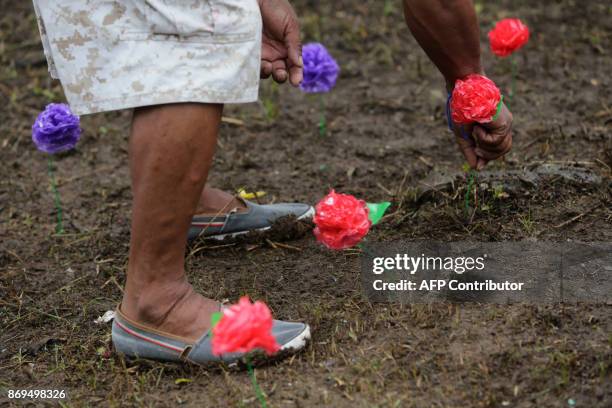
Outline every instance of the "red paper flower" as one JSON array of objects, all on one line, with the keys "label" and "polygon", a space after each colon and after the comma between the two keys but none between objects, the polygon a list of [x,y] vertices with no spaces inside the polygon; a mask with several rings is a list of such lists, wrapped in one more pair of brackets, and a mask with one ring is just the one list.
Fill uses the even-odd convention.
[{"label": "red paper flower", "polygon": [[491,122],[497,111],[501,98],[501,93],[493,81],[484,76],[476,74],[472,74],[461,80],[457,80],[452,95],[451,103],[452,119],[456,124],[485,123]]},{"label": "red paper flower", "polygon": [[353,196],[344,194],[337,194],[333,189],[329,194],[320,201],[316,206],[316,213],[314,217],[315,228],[314,233],[317,239],[329,248],[338,250],[348,248],[357,244],[368,232],[371,226],[371,222],[369,219],[369,211],[365,202],[357,199]]},{"label": "red paper flower", "polygon": [[530,35],[528,27],[522,23],[520,19],[503,19],[497,23],[493,29],[488,34],[492,52],[498,56],[503,57],[508,56],[523,46],[528,42]]},{"label": "red paper flower", "polygon": [[212,348],[213,354],[218,355],[225,353],[231,353],[235,352],[246,353],[256,349],[264,349],[268,354],[272,354],[278,351],[280,347],[271,333],[273,322],[271,313],[266,304],[260,301],[252,303],[246,295],[240,299],[238,304],[231,306],[223,311],[223,315],[219,321],[212,329]]}]

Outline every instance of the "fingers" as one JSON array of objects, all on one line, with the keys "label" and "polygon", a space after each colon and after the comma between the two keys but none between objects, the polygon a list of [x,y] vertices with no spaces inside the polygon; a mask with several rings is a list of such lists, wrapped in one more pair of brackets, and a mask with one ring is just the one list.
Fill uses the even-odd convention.
[{"label": "fingers", "polygon": [[290,82],[293,86],[297,86],[303,81],[303,62],[301,54],[301,44],[299,27],[296,19],[294,23],[288,30],[285,36],[285,44],[288,54],[289,78]]},{"label": "fingers", "polygon": [[508,136],[507,132],[491,131],[487,132],[483,127],[479,126],[475,126],[473,134],[479,146],[488,149],[492,150],[496,150],[500,145],[504,143]]},{"label": "fingers", "polygon": [[480,157],[478,157],[478,161],[477,163],[476,170],[480,171],[481,170],[488,164],[489,160],[484,159]]},{"label": "fingers", "polygon": [[456,139],[460,150],[471,168],[476,169],[478,165],[478,157],[475,150],[475,146],[473,141],[464,139],[461,137],[457,137]]},{"label": "fingers", "polygon": [[272,75],[274,80],[279,83],[283,83],[287,80],[288,76],[286,65],[285,61],[281,60],[277,60],[272,62]]},{"label": "fingers", "polygon": [[[483,169],[489,161],[495,160],[501,157],[510,151],[512,147],[512,114],[504,105],[498,119],[492,122],[484,124],[478,124],[472,128],[470,126],[463,128],[455,123],[453,127],[459,147],[471,168],[479,170]],[[467,137],[466,134],[472,137],[467,141],[463,136]],[[461,129],[465,129],[462,135]]]},{"label": "fingers", "polygon": [[300,55],[299,60],[299,65],[290,65],[289,75],[290,77],[290,82],[293,86],[297,86],[296,87],[300,85],[303,79],[303,65],[302,58]]},{"label": "fingers", "polygon": [[477,143],[480,148],[487,151],[500,153],[509,150],[507,146],[511,145],[512,133],[512,126],[513,118],[512,114],[504,104],[498,118],[494,121],[476,126],[474,132],[474,136]]},{"label": "fingers", "polygon": [[481,148],[476,148],[475,151],[477,156],[490,161],[495,160],[503,156],[508,153],[511,149],[512,145],[512,141],[510,138],[508,143],[504,145],[504,149],[500,151],[493,151],[485,150]]},{"label": "fingers", "polygon": [[471,141],[461,138],[457,138],[458,145],[460,150],[471,168],[480,171],[488,164],[489,160],[479,156],[478,154],[478,150]]},{"label": "fingers", "polygon": [[272,65],[273,64],[268,61],[264,60],[261,61],[260,73],[260,77],[263,79],[269,78],[272,73]]},{"label": "fingers", "polygon": [[263,78],[269,78],[271,75],[275,81],[279,83],[285,83],[289,76],[287,71],[286,64],[284,60],[276,60],[271,62],[266,60],[261,60],[260,77]]},{"label": "fingers", "polygon": [[[477,146],[475,150],[476,154],[481,158],[487,160],[494,160],[504,155],[510,151],[512,147],[512,135],[508,133],[500,137],[500,135],[492,135],[491,133],[487,133],[483,128],[476,126],[473,133],[477,142]],[[493,140],[497,141],[494,143],[490,142]]]},{"label": "fingers", "polygon": [[[288,0],[259,1],[263,21],[262,44],[262,52],[261,59],[272,63],[272,68],[269,72],[269,67],[266,63],[261,75],[270,73],[276,82],[283,82],[289,80],[292,85],[297,86],[303,81],[303,64],[301,56],[301,46],[299,22],[296,14]],[[282,61],[282,67],[278,61]]]},{"label": "fingers", "polygon": [[288,79],[293,86],[299,86],[303,78],[303,71],[302,67],[292,66],[287,70],[286,60],[276,60],[271,62],[267,60],[261,60],[260,77],[264,79],[272,76],[275,81],[279,83],[284,83]]}]

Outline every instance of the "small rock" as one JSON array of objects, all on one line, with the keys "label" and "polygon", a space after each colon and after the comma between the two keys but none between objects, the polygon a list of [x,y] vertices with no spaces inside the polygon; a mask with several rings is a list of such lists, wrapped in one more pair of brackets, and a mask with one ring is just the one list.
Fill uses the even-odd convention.
[{"label": "small rock", "polygon": [[95,319],[94,322],[96,324],[104,324],[109,322],[113,320],[115,316],[115,312],[111,310],[104,312],[104,315],[101,316]]}]

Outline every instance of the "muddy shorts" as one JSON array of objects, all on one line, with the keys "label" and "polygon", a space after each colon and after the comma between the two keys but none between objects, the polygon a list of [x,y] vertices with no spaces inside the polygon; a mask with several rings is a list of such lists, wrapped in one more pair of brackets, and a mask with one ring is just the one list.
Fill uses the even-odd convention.
[{"label": "muddy shorts", "polygon": [[41,35],[51,75],[61,81],[67,98],[73,111],[78,114],[84,114],[143,106],[184,102],[211,103],[240,103],[256,101],[258,94],[262,22],[257,0],[34,0]]}]

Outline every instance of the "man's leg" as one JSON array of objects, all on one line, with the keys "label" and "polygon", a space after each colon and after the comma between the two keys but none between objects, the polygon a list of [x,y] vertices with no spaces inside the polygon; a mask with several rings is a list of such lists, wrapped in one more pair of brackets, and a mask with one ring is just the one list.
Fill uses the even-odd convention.
[{"label": "man's leg", "polygon": [[135,110],[132,126],[130,146],[130,165],[133,194],[133,207],[129,262],[126,287],[121,309],[127,317],[166,332],[196,340],[209,327],[211,314],[218,310],[218,304],[195,293],[185,276],[184,261],[187,232],[202,192],[215,149],[222,105],[192,104],[176,104]]}]

